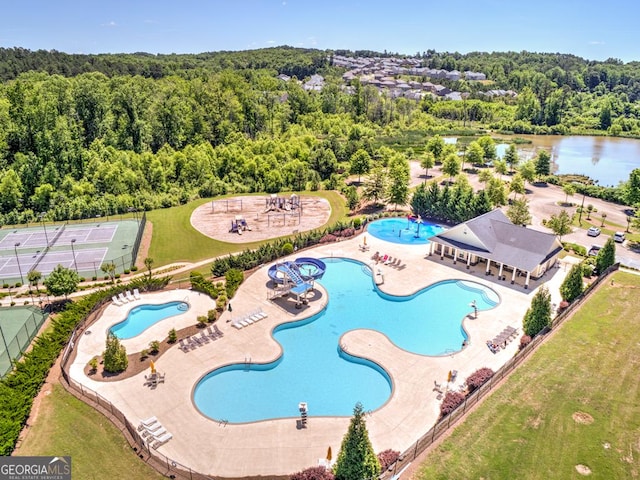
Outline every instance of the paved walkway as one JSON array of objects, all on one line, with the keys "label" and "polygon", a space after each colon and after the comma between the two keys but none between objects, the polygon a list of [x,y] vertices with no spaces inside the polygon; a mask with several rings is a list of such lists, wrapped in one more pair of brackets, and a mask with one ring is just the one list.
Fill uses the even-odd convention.
[{"label": "paved walkway", "polygon": [[[222,424],[201,415],[192,402],[193,388],[200,378],[213,369],[250,358],[252,362],[270,362],[281,354],[281,349],[271,336],[271,330],[278,324],[312,315],[324,307],[328,299],[321,286],[304,309],[297,310],[292,300],[267,301],[267,265],[247,279],[233,299],[233,312],[225,312],[218,323],[224,334],[223,338],[185,354],[176,347],[169,350],[156,363],[157,370],[166,374],[166,382],[153,390],[144,386],[143,374],[118,382],[97,382],[84,375],[84,367],[89,359],[102,351],[107,328],[123,315],[126,307],[110,306],[100,320],[78,342],[78,355],[71,369],[71,378],[94,390],[113,403],[136,425],[140,419],[155,415],[174,437],[158,450],[173,460],[205,474],[228,477],[256,475],[285,475],[317,464],[330,446],[337,455],[350,418],[310,417],[307,429],[298,429],[296,418],[265,421],[249,424]],[[362,237],[306,250],[303,256],[356,258],[370,265],[372,252],[380,251],[401,259],[406,267],[402,269],[373,265],[374,271],[380,269],[385,282],[380,288],[390,294],[409,294],[437,281],[454,278],[478,282],[494,289],[502,300],[494,310],[480,312],[477,319],[467,318],[463,323],[470,336],[468,347],[454,354],[440,357],[416,355],[397,348],[383,334],[368,330],[351,331],[344,335],[343,342],[352,354],[374,359],[393,377],[393,393],[388,402],[367,417],[367,425],[375,451],[391,448],[402,451],[408,448],[436,422],[440,408],[433,382],[445,384],[449,370],[458,370],[458,384],[479,367],[497,369],[513,356],[517,348],[517,340],[495,355],[484,344],[508,325],[521,328],[521,321],[537,285],[527,290],[460,265],[453,266],[451,260],[425,256],[428,247],[390,244],[366,235],[370,250],[363,253],[358,247]],[[212,307],[213,302],[204,295],[180,290],[145,295],[138,303],[161,302],[188,297],[192,306],[187,315],[172,320],[177,328],[196,321],[196,316]],[[259,307],[268,313],[268,318],[238,331],[225,321]],[[132,351],[163,335],[172,325],[168,323],[151,329],[125,344]],[[567,270],[562,267],[549,271],[543,279],[549,286],[554,303],[559,302],[558,288]]]}]

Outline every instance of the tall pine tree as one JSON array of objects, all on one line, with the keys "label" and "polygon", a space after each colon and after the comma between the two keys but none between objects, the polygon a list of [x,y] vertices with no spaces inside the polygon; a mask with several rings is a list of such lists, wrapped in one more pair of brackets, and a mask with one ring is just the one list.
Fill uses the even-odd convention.
[{"label": "tall pine tree", "polygon": [[364,412],[362,404],[358,402],[354,409],[354,415],[351,421],[348,431],[344,437],[334,470],[335,480],[364,480],[375,479],[381,474],[381,469],[380,464],[371,444],[366,427],[366,423],[364,417]]},{"label": "tall pine tree", "polygon": [[525,334],[531,337],[533,337],[538,334],[541,330],[549,325],[551,320],[551,297],[547,288],[543,285],[535,295],[532,300],[530,308],[527,311],[523,320],[523,329]]},{"label": "tall pine tree", "polygon": [[560,292],[563,299],[568,302],[571,302],[580,296],[584,290],[583,277],[583,269],[581,264],[574,264],[560,287]]}]

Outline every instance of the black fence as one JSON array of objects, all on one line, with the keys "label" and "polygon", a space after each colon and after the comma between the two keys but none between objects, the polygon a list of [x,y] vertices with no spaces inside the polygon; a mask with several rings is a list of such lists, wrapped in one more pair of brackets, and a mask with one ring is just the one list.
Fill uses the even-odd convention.
[{"label": "black fence", "polygon": [[552,320],[550,327],[532,339],[530,343],[495,373],[489,381],[465,398],[464,402],[455,410],[440,420],[408,449],[401,453],[400,458],[379,476],[381,480],[389,479],[401,472],[424,451],[438,441],[445,432],[465,415],[467,411],[480,402],[496,386],[535,351],[538,346],[548,337],[545,335],[564,322],[590,295],[599,284],[607,279],[611,274],[619,269],[620,264],[615,264],[596,279],[583,294]]},{"label": "black fence", "polygon": [[0,335],[2,343],[0,346],[0,379],[12,370],[14,362],[20,358],[35,336],[47,317],[47,315],[34,311],[24,322],[21,328],[15,334],[12,338],[6,337],[4,330],[0,327]]}]

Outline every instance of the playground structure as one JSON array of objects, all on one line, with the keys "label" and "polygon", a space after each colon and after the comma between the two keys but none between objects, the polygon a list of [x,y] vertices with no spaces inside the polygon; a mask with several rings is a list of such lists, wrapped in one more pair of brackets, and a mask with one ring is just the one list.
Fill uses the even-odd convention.
[{"label": "playground structure", "polygon": [[243,216],[239,215],[236,215],[234,220],[231,220],[231,225],[230,232],[235,233],[242,235],[243,231],[251,231],[252,229],[248,224]]},{"label": "playground structure", "polygon": [[268,295],[269,299],[283,296],[291,293],[296,295],[296,307],[300,308],[303,303],[307,303],[306,294],[314,288],[314,282],[323,276],[326,270],[326,264],[319,259],[304,257],[300,257],[293,261],[289,261],[279,262],[271,266],[268,271],[268,275],[272,282],[272,287]]},{"label": "playground structure", "polygon": [[276,194],[272,194],[265,199],[265,209],[264,213],[268,213],[274,211],[293,211],[302,209],[302,205],[299,196],[293,193],[288,200],[284,197],[280,197]]}]

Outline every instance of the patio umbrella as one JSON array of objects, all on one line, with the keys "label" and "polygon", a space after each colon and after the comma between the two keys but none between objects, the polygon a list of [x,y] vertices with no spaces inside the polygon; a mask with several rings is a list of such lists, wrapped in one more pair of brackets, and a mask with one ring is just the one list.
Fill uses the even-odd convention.
[{"label": "patio umbrella", "polygon": [[228,311],[231,312],[232,312],[232,307],[230,302],[228,305]]},{"label": "patio umbrella", "polygon": [[328,448],[327,455],[326,457],[328,462],[331,462],[332,458],[332,449],[330,445]]},{"label": "patio umbrella", "polygon": [[451,382],[452,378],[452,374],[451,369],[448,373],[448,383]]},{"label": "patio umbrella", "polygon": [[366,234],[363,238],[363,244],[366,245],[367,243],[367,239]]},{"label": "patio umbrella", "polygon": [[153,361],[150,362],[151,373],[154,374],[156,373],[155,365]]}]

